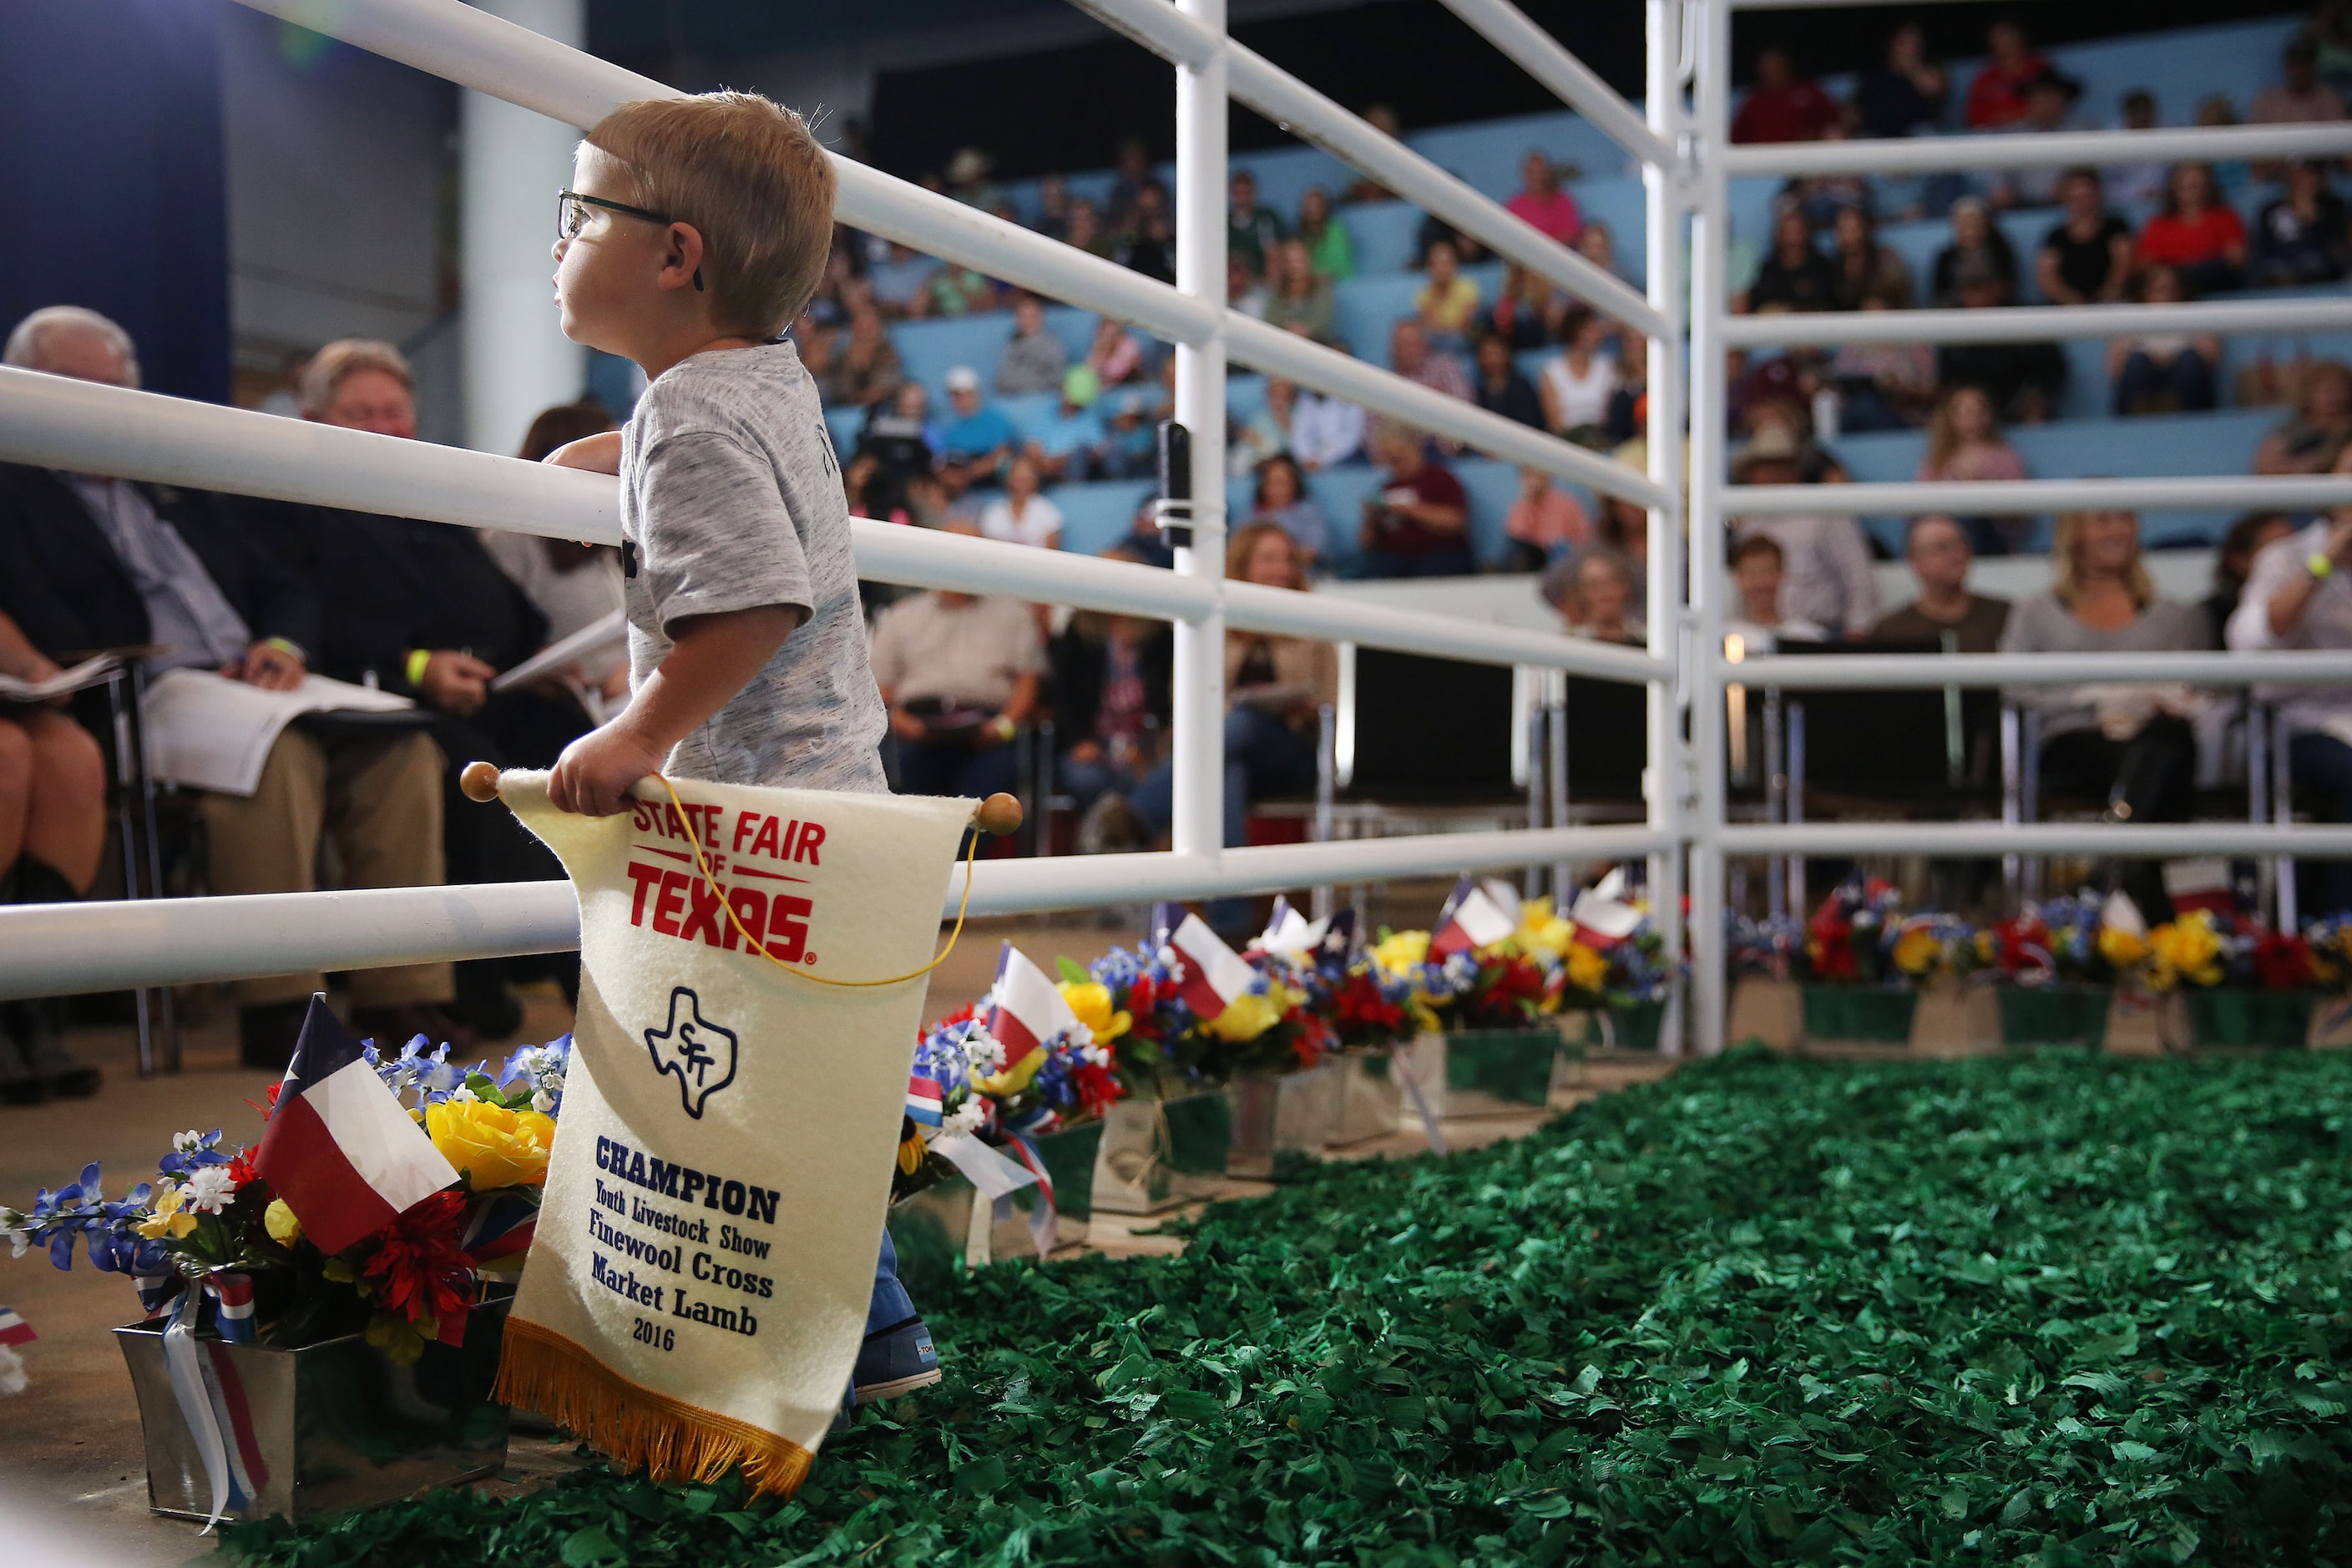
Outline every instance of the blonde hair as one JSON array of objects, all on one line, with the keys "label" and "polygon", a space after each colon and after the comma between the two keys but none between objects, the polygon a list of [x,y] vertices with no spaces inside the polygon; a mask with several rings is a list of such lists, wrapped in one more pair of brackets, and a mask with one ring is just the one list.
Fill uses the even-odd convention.
[{"label": "blonde hair", "polygon": [[1952,410],[1962,397],[1972,395],[1982,401],[1986,408],[1988,429],[1985,439],[1990,445],[2005,445],[1997,408],[1987,392],[1972,383],[1963,383],[1950,388],[1936,404],[1930,420],[1925,461],[1926,478],[1944,479],[1946,468],[1962,446]]},{"label": "blonde hair", "polygon": [[628,200],[697,228],[705,245],[702,267],[717,322],[750,336],[772,337],[797,316],[819,288],[831,247],[836,177],[829,157],[800,115],[756,94],[723,90],[698,96],[626,102],[591,128],[584,140],[614,161],[629,187]]},{"label": "blonde hair", "polygon": [[1291,560],[1292,589],[1302,589],[1305,585],[1304,563],[1296,542],[1278,522],[1261,521],[1247,524],[1232,534],[1228,546],[1225,576],[1236,579],[1246,576],[1250,560],[1259,543],[1268,536],[1277,537],[1284,542]]},{"label": "blonde hair", "polygon": [[[2084,530],[2094,517],[2101,514],[2089,511],[2074,511],[2062,514],[2056,520],[2052,552],[2052,593],[2061,605],[2073,608],[2080,588],[2076,558]],[[2155,588],[2135,541],[2135,554],[2125,581],[2137,608],[2144,610],[2157,598]]]},{"label": "blonde hair", "polygon": [[316,352],[301,373],[298,392],[303,414],[315,418],[331,406],[342,384],[352,375],[366,371],[377,371],[392,376],[413,394],[415,378],[408,362],[395,345],[378,340],[350,338],[331,342]]}]

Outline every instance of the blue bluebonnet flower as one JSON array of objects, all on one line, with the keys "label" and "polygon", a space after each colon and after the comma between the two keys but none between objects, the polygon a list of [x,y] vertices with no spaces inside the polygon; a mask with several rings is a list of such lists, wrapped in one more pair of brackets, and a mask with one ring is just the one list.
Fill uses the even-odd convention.
[{"label": "blue bluebonnet flower", "polygon": [[520,1047],[509,1058],[497,1079],[499,1088],[511,1095],[525,1082],[532,1087],[531,1108],[550,1117],[560,1116],[563,1089],[573,1042],[569,1033],[541,1045]]}]

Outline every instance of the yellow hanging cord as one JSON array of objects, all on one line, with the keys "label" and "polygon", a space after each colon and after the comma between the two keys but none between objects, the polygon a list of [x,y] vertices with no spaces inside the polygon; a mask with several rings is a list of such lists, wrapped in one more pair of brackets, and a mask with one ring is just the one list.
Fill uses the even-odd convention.
[{"label": "yellow hanging cord", "polygon": [[[870,988],[901,984],[930,973],[952,953],[963,926],[970,896],[980,829],[972,826],[965,862],[966,875],[957,919],[946,947],[929,963],[908,973],[885,979],[857,981],[832,979],[810,973],[799,965],[776,957],[746,929],[707,865],[701,842],[689,828],[688,837],[694,849],[698,870],[749,949],[788,973],[811,983],[846,988]],[[682,823],[688,821],[681,800],[667,776],[655,773],[668,794]]]}]

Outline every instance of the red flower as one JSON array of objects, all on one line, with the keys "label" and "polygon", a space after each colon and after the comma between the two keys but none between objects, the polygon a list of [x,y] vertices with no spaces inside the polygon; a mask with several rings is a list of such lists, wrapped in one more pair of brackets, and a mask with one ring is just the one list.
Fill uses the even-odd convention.
[{"label": "red flower", "polygon": [[404,1315],[413,1323],[427,1317],[438,1321],[467,1311],[472,1303],[475,1265],[457,1246],[467,1194],[451,1190],[429,1196],[403,1213],[381,1232],[377,1247],[362,1269],[362,1277],[376,1281],[375,1295],[381,1309]]},{"label": "red flower", "polygon": [[2257,936],[2252,952],[2252,964],[2260,984],[2266,989],[2289,990],[2305,988],[2315,984],[2315,964],[2307,941],[2299,934],[2265,931]]},{"label": "red flower", "polygon": [[1387,998],[1369,974],[1360,972],[1349,974],[1332,998],[1337,1022],[1349,1028],[1392,1032],[1403,1023],[1403,1009]]},{"label": "red flower", "polygon": [[1071,1082],[1082,1106],[1091,1113],[1099,1115],[1122,1098],[1126,1090],[1115,1073],[1108,1068],[1082,1062],[1071,1070]]},{"label": "red flower", "polygon": [[1515,1020],[1531,1016],[1545,994],[1545,976],[1531,961],[1522,956],[1505,958],[1484,968],[1480,977],[1485,983],[1474,995],[1473,1005],[1479,1015],[1492,1018]]}]

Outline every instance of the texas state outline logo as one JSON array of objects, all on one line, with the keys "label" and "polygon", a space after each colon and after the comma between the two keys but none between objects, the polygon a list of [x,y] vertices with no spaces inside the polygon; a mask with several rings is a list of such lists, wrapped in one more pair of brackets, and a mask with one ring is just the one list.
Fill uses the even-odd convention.
[{"label": "texas state outline logo", "polygon": [[738,1067],[738,1034],[709,1020],[701,1012],[698,995],[689,986],[678,985],[671,991],[667,1024],[661,1029],[647,1029],[643,1036],[656,1072],[677,1077],[683,1109],[690,1118],[700,1119],[709,1098],[732,1082]]}]

